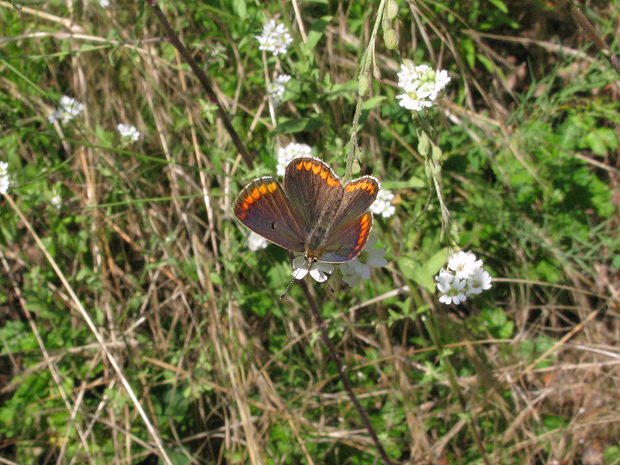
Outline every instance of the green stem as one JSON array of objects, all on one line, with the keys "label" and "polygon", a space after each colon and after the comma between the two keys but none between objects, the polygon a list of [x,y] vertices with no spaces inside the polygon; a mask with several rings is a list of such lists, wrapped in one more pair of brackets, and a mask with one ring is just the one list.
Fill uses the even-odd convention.
[{"label": "green stem", "polygon": [[[377,12],[377,17],[366,49],[361,60],[361,70],[359,75],[359,79],[365,78],[367,87],[367,93],[370,86],[370,72],[371,62],[374,62],[374,51],[376,39],[385,9],[386,0],[381,0]],[[345,174],[343,179],[345,182],[350,179],[355,153],[358,148],[357,137],[357,129],[362,111],[362,107],[364,100],[364,95],[359,95],[352,124],[347,163]]]}]

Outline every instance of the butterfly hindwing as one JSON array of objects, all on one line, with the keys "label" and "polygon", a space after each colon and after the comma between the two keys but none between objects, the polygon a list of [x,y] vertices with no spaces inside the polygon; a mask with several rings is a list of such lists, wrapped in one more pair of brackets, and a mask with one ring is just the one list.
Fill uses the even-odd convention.
[{"label": "butterfly hindwing", "polygon": [[319,255],[318,259],[321,261],[337,263],[351,260],[359,255],[364,248],[368,240],[373,224],[372,212],[368,211],[358,217],[354,218],[348,218],[336,228],[332,230],[329,236],[319,251]]}]

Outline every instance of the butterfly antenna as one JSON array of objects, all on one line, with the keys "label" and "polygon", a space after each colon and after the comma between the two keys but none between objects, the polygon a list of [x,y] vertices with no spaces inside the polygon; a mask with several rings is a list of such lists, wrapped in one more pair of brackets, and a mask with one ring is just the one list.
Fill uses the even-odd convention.
[{"label": "butterfly antenna", "polygon": [[280,296],[280,300],[284,298],[287,293],[289,289],[292,285],[296,278],[294,276],[293,278],[289,283],[286,288],[283,294]]}]

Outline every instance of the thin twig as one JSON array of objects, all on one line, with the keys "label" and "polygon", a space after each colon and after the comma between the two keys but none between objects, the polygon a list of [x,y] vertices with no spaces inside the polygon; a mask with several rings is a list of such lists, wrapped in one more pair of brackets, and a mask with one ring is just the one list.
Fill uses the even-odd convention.
[{"label": "thin twig", "polygon": [[185,61],[190,67],[198,79],[202,86],[210,101],[217,106],[217,112],[218,116],[222,121],[235,146],[249,168],[253,169],[253,163],[252,158],[247,151],[240,137],[232,125],[227,113],[220,102],[205,72],[199,66],[187,49],[180,41],[162,11],[157,4],[155,0],[146,0],[151,7],[156,17],[165,31],[168,40],[178,51]]},{"label": "thin twig", "polygon": [[305,295],[308,305],[317,322],[319,328],[321,332],[321,336],[323,341],[327,347],[331,357],[337,368],[338,374],[345,388],[360,417],[372,439],[385,465],[393,465],[388,456],[386,451],[379,439],[375,430],[371,423],[367,414],[361,405],[351,386],[351,385],[344,371],[343,364],[330,338],[323,319],[305,281],[301,281],[301,286]]}]

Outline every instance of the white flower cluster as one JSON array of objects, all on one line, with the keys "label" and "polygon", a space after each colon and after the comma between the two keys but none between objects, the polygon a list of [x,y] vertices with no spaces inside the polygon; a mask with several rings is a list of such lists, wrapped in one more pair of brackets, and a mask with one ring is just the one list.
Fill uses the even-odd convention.
[{"label": "white flower cluster", "polygon": [[267,247],[268,241],[264,238],[255,232],[251,231],[247,239],[247,244],[250,251],[254,252]]},{"label": "white flower cluster", "polygon": [[292,77],[289,75],[284,74],[277,76],[275,80],[267,85],[267,91],[269,95],[273,102],[274,107],[278,107],[282,102],[285,90],[286,84]]},{"label": "white flower cluster", "polygon": [[140,133],[135,126],[126,125],[121,123],[117,125],[117,129],[119,132],[122,138],[128,141],[130,140],[136,142],[140,137]]},{"label": "white flower cluster", "polygon": [[280,176],[284,176],[286,166],[295,158],[305,156],[311,156],[311,147],[305,144],[291,143],[284,148],[278,148],[277,158],[278,162],[277,167],[277,174]]},{"label": "white flower cluster", "polygon": [[394,198],[394,194],[390,190],[381,189],[379,192],[377,197],[373,204],[370,206],[370,210],[373,214],[377,215],[381,215],[385,218],[392,216],[395,212],[395,207],[391,203]]},{"label": "white flower cluster", "polygon": [[6,194],[10,185],[10,183],[8,173],[8,163],[4,162],[0,162],[0,194]]},{"label": "white flower cluster", "polygon": [[452,255],[448,262],[448,266],[449,270],[441,269],[439,273],[435,278],[438,290],[442,293],[439,299],[440,302],[447,304],[453,303],[457,305],[466,300],[467,296],[474,294],[479,294],[483,291],[491,288],[492,279],[488,272],[482,269],[483,264],[482,260],[476,260],[476,256],[472,253],[462,251]]},{"label": "white flower cluster", "polygon": [[434,70],[426,65],[414,66],[412,63],[407,65],[403,64],[398,75],[399,80],[398,84],[406,93],[395,97],[400,100],[399,105],[410,110],[419,111],[426,107],[431,107],[437,98],[451,79],[446,70]]},{"label": "white flower cluster", "polygon": [[288,28],[284,24],[278,23],[275,20],[271,19],[264,26],[262,35],[254,37],[260,42],[259,50],[263,50],[272,52],[274,56],[281,54],[283,55],[287,53],[288,46],[292,43],[293,40],[291,36],[288,32]]},{"label": "white flower cluster", "polygon": [[105,9],[106,8],[109,6],[109,0],[99,0],[99,3],[101,7]]},{"label": "white flower cluster", "polygon": [[[373,248],[377,240],[377,235],[371,235],[364,249],[359,256],[352,260],[339,264],[339,268],[343,275],[343,279],[350,287],[354,287],[360,283],[360,278],[366,280],[370,280],[370,267],[382,267],[388,264],[385,258],[386,250],[379,248]],[[309,273],[312,278],[319,282],[325,282],[328,278],[328,274],[332,274],[337,264],[322,262],[318,261],[312,264],[310,270],[308,270],[308,264],[304,256],[297,256],[292,262],[294,278],[298,280],[302,279]]]},{"label": "white flower cluster", "polygon": [[60,120],[61,124],[65,124],[81,113],[84,109],[84,105],[76,100],[65,95],[61,98],[59,102],[60,106],[53,111],[48,117],[49,123],[54,123],[58,120]]}]

